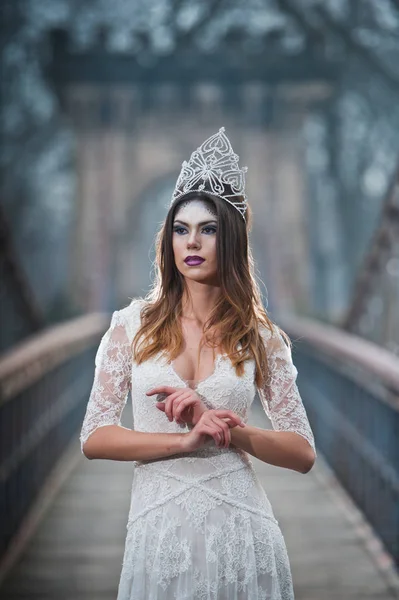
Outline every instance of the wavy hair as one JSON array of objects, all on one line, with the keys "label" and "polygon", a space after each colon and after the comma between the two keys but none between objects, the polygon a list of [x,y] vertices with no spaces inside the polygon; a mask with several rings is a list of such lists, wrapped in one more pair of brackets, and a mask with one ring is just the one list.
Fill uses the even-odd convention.
[{"label": "wavy hair", "polygon": [[[141,310],[141,324],[132,341],[132,355],[138,365],[163,351],[172,362],[180,353],[185,342],[179,321],[182,314],[182,296],[185,289],[185,279],[175,265],[172,243],[174,217],[181,204],[189,198],[200,198],[212,204],[218,220],[216,236],[217,261],[221,293],[204,327],[204,335],[214,348],[220,346],[222,351],[228,355],[238,377],[244,374],[244,362],[249,359],[254,359],[256,364],[255,382],[258,387],[266,385],[266,378],[269,373],[266,348],[261,334],[261,327],[269,329],[272,335],[276,327],[280,331],[288,346],[291,346],[290,337],[271,320],[262,304],[260,290],[254,274],[254,261],[248,241],[248,235],[252,225],[252,211],[248,204],[245,222],[237,209],[221,198],[212,195],[208,187],[202,192],[192,192],[178,199],[172,204],[162,225],[156,236],[155,248],[156,254],[155,260],[156,274],[151,288],[145,298],[145,303]],[[220,339],[219,345],[215,343],[215,339]],[[237,348],[237,343],[241,343],[241,349]]]}]

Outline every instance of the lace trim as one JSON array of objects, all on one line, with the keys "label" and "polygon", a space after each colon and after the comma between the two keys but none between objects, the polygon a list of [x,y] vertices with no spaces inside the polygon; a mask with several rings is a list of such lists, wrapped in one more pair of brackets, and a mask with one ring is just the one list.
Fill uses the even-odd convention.
[{"label": "lace trim", "polygon": [[305,438],[316,454],[314,437],[296,382],[298,371],[293,363],[290,349],[286,344],[280,332],[276,329],[276,335],[272,337],[269,331],[263,331],[262,336],[265,341],[267,351],[269,368],[269,383],[262,388],[257,388],[261,403],[275,430],[280,431],[292,431]]},{"label": "lace trim", "polygon": [[83,453],[83,446],[93,432],[100,427],[113,424],[120,425],[120,418],[126,403],[131,386],[131,352],[129,336],[127,332],[126,309],[116,311],[112,314],[110,326],[101,339],[95,358],[95,374],[81,430],[80,437],[81,452]]},{"label": "lace trim", "polygon": [[[276,524],[279,522],[272,516],[263,511],[245,504],[226,495],[220,493],[208,486],[204,486],[203,484],[215,478],[221,478],[225,475],[233,473],[242,469],[248,469],[247,465],[234,465],[224,469],[208,474],[201,476],[196,475],[195,478],[184,476],[168,471],[168,479],[172,478],[184,484],[183,486],[177,489],[155,502],[150,504],[130,518],[127,526],[128,528],[138,520],[142,518],[150,512],[177,498],[182,495],[190,488],[198,489],[202,489],[210,496],[216,499],[220,503],[224,502],[236,507],[269,519]],[[152,471],[162,477],[166,474],[160,469],[152,468]],[[200,526],[200,521],[197,525]]]}]

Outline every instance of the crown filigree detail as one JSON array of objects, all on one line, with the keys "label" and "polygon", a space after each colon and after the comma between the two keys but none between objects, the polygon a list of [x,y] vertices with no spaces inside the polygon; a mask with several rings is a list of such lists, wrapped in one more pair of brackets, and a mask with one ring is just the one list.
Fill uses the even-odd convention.
[{"label": "crown filigree detail", "polygon": [[[192,154],[189,161],[184,161],[172,196],[171,205],[176,200],[189,193],[206,191],[227,201],[237,209],[245,221],[245,213],[247,209],[247,199],[245,191],[245,175],[247,167],[240,168],[238,164],[239,156],[234,152],[230,142],[225,133],[225,128],[221,127],[218,132],[206,139]],[[245,201],[240,200],[234,201],[241,196]]]}]

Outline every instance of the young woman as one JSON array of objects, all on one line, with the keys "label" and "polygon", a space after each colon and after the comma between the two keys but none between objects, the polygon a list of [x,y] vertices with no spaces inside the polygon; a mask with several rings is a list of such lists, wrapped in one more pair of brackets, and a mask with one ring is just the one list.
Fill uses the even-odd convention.
[{"label": "young woman", "polygon": [[[166,219],[157,237],[157,278],[147,298],[134,298],[130,305],[113,313],[111,323],[97,351],[94,381],[80,437],[82,451],[88,458],[133,461],[135,466],[124,556],[117,600],[292,600],[294,596],[290,566],[284,539],[266,494],[255,473],[249,454],[267,463],[305,473],[312,468],[316,455],[313,435],[296,384],[297,371],[292,362],[289,337],[272,322],[262,306],[259,290],[253,274],[253,261],[248,241],[250,211],[244,191],[244,169],[238,168],[238,158],[222,128],[202,144],[183,165]],[[275,430],[266,430],[245,424],[256,390]],[[133,404],[133,430],[120,426],[120,416],[130,390]]]}]

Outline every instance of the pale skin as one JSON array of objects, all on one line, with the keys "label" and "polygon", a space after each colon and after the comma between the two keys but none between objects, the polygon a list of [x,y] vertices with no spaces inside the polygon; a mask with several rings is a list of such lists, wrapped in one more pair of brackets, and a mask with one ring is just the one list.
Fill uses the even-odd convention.
[{"label": "pale skin", "polygon": [[[259,459],[270,464],[306,473],[312,468],[315,460],[314,451],[305,439],[297,433],[267,430],[245,424],[237,414],[228,410],[209,410],[195,391],[189,387],[160,386],[147,390],[147,396],[164,393],[165,400],[156,404],[157,408],[165,413],[165,417],[178,423],[190,423],[194,426],[189,433],[150,433],[138,432],[116,425],[109,425],[96,429],[86,442],[84,452],[87,457],[126,461],[155,459],[192,451],[200,447],[212,436],[216,446],[226,448],[231,445],[242,449]],[[187,291],[183,296],[181,324],[186,347],[174,363],[175,369],[184,380],[195,381],[204,379],[213,372],[214,364],[214,353],[212,348],[202,347],[199,364],[197,359],[198,349],[203,336],[203,327],[220,293],[218,278],[216,247],[217,217],[211,204],[200,198],[194,198],[181,205],[175,215],[173,226],[173,249],[176,266],[185,279]],[[198,266],[188,266],[183,260],[193,254],[206,259]]]}]

